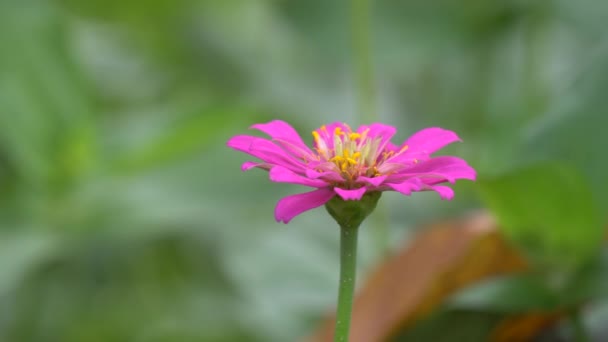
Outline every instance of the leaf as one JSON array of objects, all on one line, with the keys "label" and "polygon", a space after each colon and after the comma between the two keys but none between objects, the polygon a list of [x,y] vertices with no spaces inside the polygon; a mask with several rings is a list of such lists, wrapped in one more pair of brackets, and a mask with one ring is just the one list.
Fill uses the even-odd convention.
[{"label": "leaf", "polygon": [[585,179],[574,169],[558,163],[548,163],[533,166],[493,179],[479,181],[479,185],[483,198],[488,206],[497,216],[502,230],[530,259],[539,268],[549,267],[550,272],[566,273],[597,255],[604,234],[590,189]]},{"label": "leaf", "polygon": [[461,309],[469,309],[505,313],[516,313],[536,311],[546,311],[555,310],[559,305],[559,297],[536,276],[527,274],[500,277],[482,282],[469,287],[455,295],[448,303],[449,306]]},{"label": "leaf", "polygon": [[49,234],[22,232],[15,232],[11,233],[3,232],[0,239],[0,269],[2,269],[2,276],[0,279],[0,295],[5,296],[18,287],[31,269],[46,261],[54,252],[57,248],[57,238]]},{"label": "leaf", "polygon": [[599,257],[586,264],[579,268],[575,274],[569,279],[561,294],[561,301],[566,305],[577,305],[592,300],[604,299],[608,297],[608,250],[604,247]]},{"label": "leaf", "polygon": [[471,312],[455,310],[441,310],[418,324],[411,329],[403,330],[398,336],[391,340],[397,342],[413,342],[424,341],[443,342],[466,341],[484,341],[491,332],[494,326],[499,323],[502,317],[497,314],[488,314],[480,312]]},{"label": "leaf", "polygon": [[118,158],[114,163],[113,167],[120,172],[131,173],[136,173],[171,163],[180,158],[193,155],[204,147],[226,139],[230,130],[236,131],[235,126],[243,124],[238,118],[242,117],[243,112],[251,115],[251,111],[243,108],[229,108],[213,107],[201,110],[171,127],[159,137],[153,138],[141,147]]},{"label": "leaf", "polygon": [[0,57],[0,137],[3,153],[19,176],[19,180],[42,191],[47,186],[51,188],[72,181],[72,177],[83,172],[95,156],[91,143],[91,118],[96,112],[88,83],[79,64],[75,63],[64,15],[51,4],[41,3],[36,6],[2,2],[0,6],[0,46],[11,46]]},{"label": "leaf", "polygon": [[162,233],[150,235],[113,233],[89,238],[75,239],[74,243],[66,243],[51,256],[27,269],[27,273],[15,288],[2,297],[3,314],[0,323],[3,327],[0,337],[4,341],[35,341],[39,340],[72,341],[132,341],[136,340],[157,341],[257,341],[256,332],[247,327],[240,315],[243,308],[240,301],[241,293],[222,267],[216,242],[194,230],[184,229],[178,230],[167,227]]},{"label": "leaf", "polygon": [[[569,82],[560,86],[560,92],[553,103],[551,112],[547,113],[526,131],[526,136],[523,140],[525,147],[525,154],[528,160],[545,160],[549,158],[567,162],[577,166],[589,180],[593,187],[594,196],[600,208],[608,208],[608,182],[605,176],[608,172],[608,158],[606,158],[606,142],[605,129],[608,125],[608,99],[605,95],[605,90],[608,86],[608,61],[606,57],[608,53],[607,44],[600,44],[595,53],[582,55],[578,62],[573,64]],[[593,22],[592,16],[597,15],[597,19],[604,16],[605,10],[588,10],[592,7],[564,2],[562,6],[568,6],[562,10],[569,15],[578,16],[576,20],[580,21],[580,25],[588,25]],[[608,211],[604,210],[601,214],[604,220],[608,219]],[[573,10],[573,6],[579,8],[579,12]]]},{"label": "leaf", "polygon": [[472,341],[490,341],[495,342],[528,341],[532,340],[548,327],[554,324],[561,318],[561,314],[536,313],[511,316],[506,316],[502,314],[448,309],[437,312],[410,329],[403,331],[391,341],[406,342],[431,341],[435,342]]}]

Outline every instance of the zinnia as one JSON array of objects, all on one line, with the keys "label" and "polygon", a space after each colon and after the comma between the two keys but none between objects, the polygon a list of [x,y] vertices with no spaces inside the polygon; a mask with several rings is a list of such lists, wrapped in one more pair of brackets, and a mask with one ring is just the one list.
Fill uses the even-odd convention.
[{"label": "zinnia", "polygon": [[297,184],[317,188],[312,191],[285,197],[278,202],[274,212],[277,221],[287,223],[296,216],[306,211],[324,205],[336,195],[346,201],[358,201],[368,192],[395,191],[407,195],[417,191],[435,191],[444,199],[451,199],[455,194],[450,187],[438,184],[447,182],[453,183],[458,179],[475,179],[475,170],[460,158],[449,156],[430,157],[432,153],[449,144],[461,140],[454,132],[439,128],[426,128],[416,133],[399,146],[392,144],[390,140],[396,132],[396,128],[380,123],[365,125],[353,130],[346,124],[337,122],[322,127],[312,132],[314,140],[313,149],[308,148],[293,127],[283,121],[277,120],[262,124],[257,124],[250,127],[269,135],[271,140],[255,136],[239,135],[230,139],[227,144],[231,148],[244,152],[261,160],[263,162],[244,162],[242,169],[260,168],[269,171],[270,181]]}]

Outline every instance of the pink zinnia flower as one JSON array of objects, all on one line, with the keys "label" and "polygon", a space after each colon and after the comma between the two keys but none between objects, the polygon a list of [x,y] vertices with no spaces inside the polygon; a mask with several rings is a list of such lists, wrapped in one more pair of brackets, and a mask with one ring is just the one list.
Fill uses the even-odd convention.
[{"label": "pink zinnia flower", "polygon": [[432,153],[449,144],[461,140],[454,132],[439,128],[426,128],[416,133],[398,147],[389,141],[396,132],[394,127],[378,123],[360,127],[354,131],[347,125],[342,123],[333,123],[313,131],[314,145],[312,150],[304,143],[296,131],[286,122],[276,120],[265,124],[257,124],[250,127],[270,135],[271,140],[259,137],[244,135],[235,136],[228,141],[227,145],[233,149],[247,153],[261,160],[262,162],[245,162],[242,166],[243,171],[258,167],[269,171],[269,177],[271,181],[297,184],[317,188],[312,191],[285,197],[278,202],[275,211],[276,221],[287,223],[296,216],[306,211],[323,205],[335,196],[339,196],[344,200],[360,200],[366,192],[396,191],[408,196],[415,191],[435,191],[444,199],[451,199],[455,193],[450,187],[438,184],[447,182],[454,183],[456,179],[475,179],[476,171],[460,158],[448,156],[431,157]]}]

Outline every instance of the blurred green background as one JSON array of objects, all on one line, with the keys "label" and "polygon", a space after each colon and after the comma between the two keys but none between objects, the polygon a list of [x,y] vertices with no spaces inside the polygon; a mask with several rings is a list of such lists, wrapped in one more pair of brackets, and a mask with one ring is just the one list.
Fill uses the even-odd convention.
[{"label": "blurred green background", "polygon": [[[306,213],[286,226],[274,222],[273,207],[280,197],[305,190],[297,186],[270,183],[263,171],[240,172],[240,163],[250,159],[225,147],[225,141],[255,123],[278,119],[290,122],[310,141],[309,132],[327,122],[345,121],[356,127],[369,119],[358,115],[349,0],[160,0],[142,1],[94,0],[0,0],[0,341],[292,341],[311,332],[336,301],[338,229],[322,208]],[[441,201],[436,194],[422,193],[409,197],[385,193],[379,215],[388,215],[390,247],[402,246],[420,223],[454,217],[489,205],[511,229],[508,234],[542,264],[566,274],[596,256],[608,205],[608,134],[608,2],[595,0],[404,1],[372,0],[371,50],[376,96],[374,113],[379,121],[398,127],[397,143],[422,127],[439,126],[456,131],[464,141],[444,151],[464,158],[478,170],[480,183],[459,182],[453,202]],[[360,235],[361,279],[384,256],[370,219]],[[603,293],[586,312],[585,322],[596,335],[608,319],[608,304]],[[530,202],[518,209],[508,205],[522,196],[519,185]],[[540,162],[555,163],[529,171],[517,171]],[[538,222],[566,222],[563,230]]]}]

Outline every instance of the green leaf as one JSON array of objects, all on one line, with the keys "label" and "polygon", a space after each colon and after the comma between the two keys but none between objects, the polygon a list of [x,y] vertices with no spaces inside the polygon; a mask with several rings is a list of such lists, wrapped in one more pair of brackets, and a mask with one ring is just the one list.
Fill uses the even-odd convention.
[{"label": "green leaf", "polygon": [[3,296],[0,302],[8,314],[0,316],[0,323],[3,327],[0,336],[1,341],[36,341],[40,340],[73,341],[134,341],[140,339],[148,341],[257,341],[256,332],[246,326],[240,315],[244,308],[240,301],[241,293],[222,267],[215,242],[194,230],[159,227],[163,230],[153,235],[115,233],[76,240],[72,243],[65,243],[50,256],[30,267],[19,283]]},{"label": "green leaf", "polygon": [[488,207],[494,212],[504,233],[526,254],[533,265],[550,272],[568,272],[597,255],[603,236],[603,231],[591,192],[586,181],[577,170],[558,163],[544,163],[522,169],[494,179],[480,181],[479,183],[483,198]]},{"label": "green leaf", "polygon": [[561,301],[567,305],[574,305],[583,303],[588,301],[608,298],[608,249],[603,248],[601,256],[582,266],[569,280],[561,294]]},{"label": "green leaf", "polygon": [[559,299],[553,291],[543,283],[539,277],[532,275],[524,274],[494,278],[469,287],[458,293],[451,299],[448,305],[455,308],[479,310],[502,313],[513,313],[535,311],[547,311],[555,309],[559,303]]},{"label": "green leaf", "polygon": [[503,315],[483,312],[474,312],[458,310],[442,310],[433,314],[428,318],[408,329],[403,330],[391,341],[406,342],[410,341],[414,342],[425,341],[442,342],[465,341],[485,341],[491,333],[493,329],[500,321]]},{"label": "green leaf", "polygon": [[40,3],[35,6],[31,5],[0,3],[0,46],[11,46],[0,57],[0,131],[0,143],[8,161],[19,175],[19,180],[41,192],[49,188],[54,189],[66,184],[82,173],[94,159],[92,119],[96,112],[94,100],[89,82],[84,78],[84,71],[75,60],[68,28],[64,21],[67,17],[52,5]]},{"label": "green leaf", "polygon": [[168,164],[183,157],[194,155],[206,146],[217,143],[217,141],[226,141],[230,131],[236,131],[236,127],[244,123],[238,119],[243,113],[252,114],[251,110],[236,107],[232,108],[213,107],[197,111],[189,117],[174,124],[174,127],[168,128],[165,133],[158,137],[150,139],[148,143],[136,150],[120,156],[113,163],[113,168],[120,172],[133,173],[144,171]]},{"label": "green leaf", "polygon": [[[552,109],[527,130],[527,137],[523,139],[526,158],[530,160],[548,159],[566,161],[580,169],[593,185],[594,196],[600,208],[608,207],[608,182],[605,175],[608,171],[608,158],[606,158],[606,142],[605,129],[608,125],[608,98],[605,94],[605,90],[608,86],[608,63],[606,46],[602,46],[601,50],[594,54],[584,54],[579,62],[573,66],[572,81],[564,83],[560,92],[553,102]],[[577,13],[582,25],[586,25],[592,22],[590,14]],[[603,220],[608,219],[608,211],[604,210],[601,214]],[[570,11],[573,9],[569,8],[563,10]]]}]

